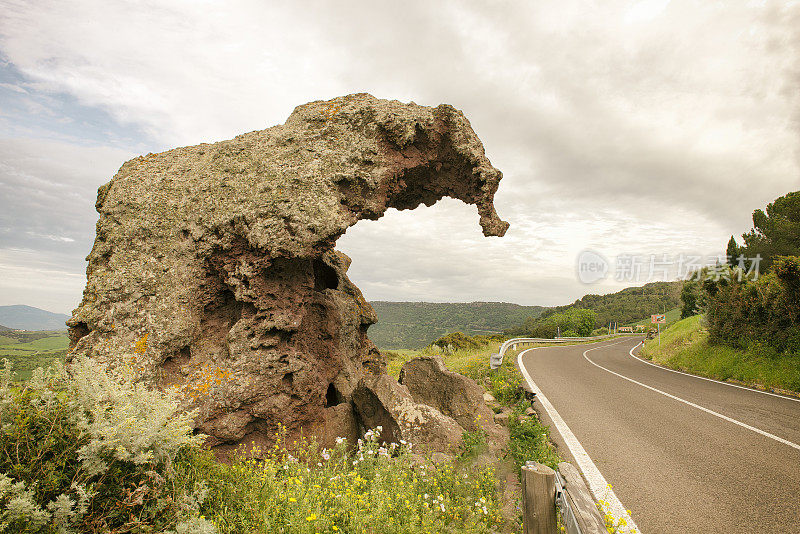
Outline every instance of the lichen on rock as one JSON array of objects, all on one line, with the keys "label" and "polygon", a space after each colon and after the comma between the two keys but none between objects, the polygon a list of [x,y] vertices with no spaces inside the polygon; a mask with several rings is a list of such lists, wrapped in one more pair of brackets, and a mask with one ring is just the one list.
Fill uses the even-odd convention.
[{"label": "lichen on rock", "polygon": [[446,196],[476,205],[484,235],[502,236],[509,225],[498,218],[492,202],[502,175],[485,157],[483,146],[463,114],[447,104],[432,108],[358,94],[298,106],[284,124],[217,143],[178,148],[129,160],[98,193],[96,240],[88,257],[87,280],[82,302],[69,321],[72,354],[88,354],[154,385],[179,389],[188,407],[198,408],[197,429],[209,436],[209,445],[223,449],[250,442],[269,443],[281,422],[290,431],[332,436],[339,427],[352,435],[362,421],[351,396],[364,377],[385,374],[385,360],[367,337],[367,328],[377,320],[374,311],[346,275],[350,259],[333,249],[337,238],[360,219],[378,219],[388,208],[405,209],[432,204]]}]

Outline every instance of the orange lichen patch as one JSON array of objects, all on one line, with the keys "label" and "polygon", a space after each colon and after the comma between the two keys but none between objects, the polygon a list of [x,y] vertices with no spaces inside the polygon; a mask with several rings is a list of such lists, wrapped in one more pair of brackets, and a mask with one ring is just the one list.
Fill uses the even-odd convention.
[{"label": "orange lichen patch", "polygon": [[329,103],[323,107],[323,108],[319,113],[323,115],[329,120],[338,112],[342,105],[333,103]]},{"label": "orange lichen patch", "polygon": [[196,382],[186,384],[181,388],[185,396],[190,397],[196,400],[209,395],[212,388],[220,385],[225,381],[230,380],[230,371],[224,370],[218,367],[212,366],[205,366],[199,370],[199,376]]},{"label": "orange lichen patch", "polygon": [[144,354],[146,350],[147,346],[147,340],[149,334],[145,333],[135,344],[135,352],[138,354]]}]

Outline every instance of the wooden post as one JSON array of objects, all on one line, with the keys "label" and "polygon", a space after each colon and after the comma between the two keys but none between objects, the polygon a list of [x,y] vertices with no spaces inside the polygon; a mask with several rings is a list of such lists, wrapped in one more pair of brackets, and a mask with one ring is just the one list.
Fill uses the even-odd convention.
[{"label": "wooden post", "polygon": [[523,498],[523,534],[553,534],[557,533],[555,498],[555,471],[545,465],[529,461],[522,469],[522,474],[521,478]]}]

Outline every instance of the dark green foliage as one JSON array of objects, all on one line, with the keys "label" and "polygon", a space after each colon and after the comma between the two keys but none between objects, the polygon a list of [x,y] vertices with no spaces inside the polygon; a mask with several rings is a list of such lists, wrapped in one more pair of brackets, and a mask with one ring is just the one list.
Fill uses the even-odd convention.
[{"label": "dark green foliage", "polygon": [[559,333],[563,337],[584,337],[589,336],[596,327],[597,317],[594,311],[586,309],[573,308],[560,313],[551,314],[543,318],[526,321],[524,335],[526,336],[540,338],[555,338]]},{"label": "dark green foliage", "polygon": [[700,290],[700,285],[698,281],[688,280],[684,282],[681,294],[682,307],[681,308],[681,319],[686,318],[697,314],[698,310]]},{"label": "dark green foliage", "polygon": [[480,347],[482,344],[471,337],[460,332],[455,332],[446,335],[431,343],[443,350],[451,352],[458,350],[472,349]]},{"label": "dark green foliage", "polygon": [[571,309],[585,309],[594,311],[596,315],[595,325],[588,331],[601,327],[607,327],[611,321],[621,325],[633,323],[654,313],[661,313],[679,306],[682,281],[673,282],[653,282],[640,287],[633,287],[624,289],[616,293],[604,295],[589,294],[569,305],[545,309],[541,314],[539,319],[530,317],[525,323],[506,331],[507,335],[523,336],[534,330],[550,316],[556,314],[563,313]]},{"label": "dark green foliage", "polygon": [[728,263],[732,268],[738,265],[738,258],[741,252],[736,242],[735,237],[731,236],[726,249],[726,255]]},{"label": "dark green foliage", "polygon": [[774,257],[772,272],[755,279],[745,276],[740,278],[735,270],[716,281],[708,278],[702,283],[710,341],[724,343],[737,348],[746,348],[755,343],[767,345],[780,352],[800,353],[800,257]]},{"label": "dark green foliage", "polygon": [[771,267],[777,256],[800,256],[800,190],[781,197],[766,206],[766,212],[759,209],[754,211],[752,216],[753,228],[750,232],[743,234],[744,244],[741,252],[747,257],[755,257],[758,253],[762,258],[759,271],[765,272]]},{"label": "dark green foliage", "polygon": [[89,440],[80,434],[70,410],[57,400],[48,407],[40,392],[23,387],[9,390],[9,409],[2,413],[3,430],[0,434],[0,471],[13,479],[36,483],[33,489],[37,502],[50,502],[70,487],[70,483],[79,471],[78,450]]},{"label": "dark green foliage", "polygon": [[463,350],[476,349],[484,346],[492,342],[501,341],[506,338],[502,334],[469,336],[461,332],[454,332],[441,337],[432,343],[431,345],[449,353],[459,350]]},{"label": "dark green foliage", "polygon": [[370,326],[368,333],[371,340],[382,350],[405,349],[419,349],[429,345],[438,338],[450,332],[459,331],[471,335],[499,333],[525,321],[529,316],[538,316],[544,308],[537,306],[524,306],[508,303],[484,302],[461,303],[389,302],[377,301],[370,303],[378,315],[378,323]]}]

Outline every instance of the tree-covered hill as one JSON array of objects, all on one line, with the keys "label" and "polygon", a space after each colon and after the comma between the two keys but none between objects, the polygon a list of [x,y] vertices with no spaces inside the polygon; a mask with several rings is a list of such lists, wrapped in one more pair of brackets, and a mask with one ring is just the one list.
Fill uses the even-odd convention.
[{"label": "tree-covered hill", "polygon": [[652,282],[640,287],[634,287],[626,288],[618,292],[604,295],[589,294],[571,304],[549,308],[545,309],[538,317],[528,318],[506,332],[512,335],[525,335],[538,329],[537,325],[547,320],[553,314],[563,314],[574,309],[585,309],[592,310],[596,315],[596,327],[606,326],[611,322],[615,322],[619,325],[625,325],[635,322],[652,314],[663,313],[680,305],[680,296],[683,282],[678,280],[673,282]]},{"label": "tree-covered hill", "polygon": [[376,301],[370,303],[377,313],[379,320],[377,324],[371,326],[368,333],[371,340],[381,349],[414,349],[426,346],[445,334],[458,331],[471,335],[501,332],[523,322],[529,317],[538,315],[545,309],[540,306],[522,306],[517,304],[492,302],[453,303],[397,302]]}]

